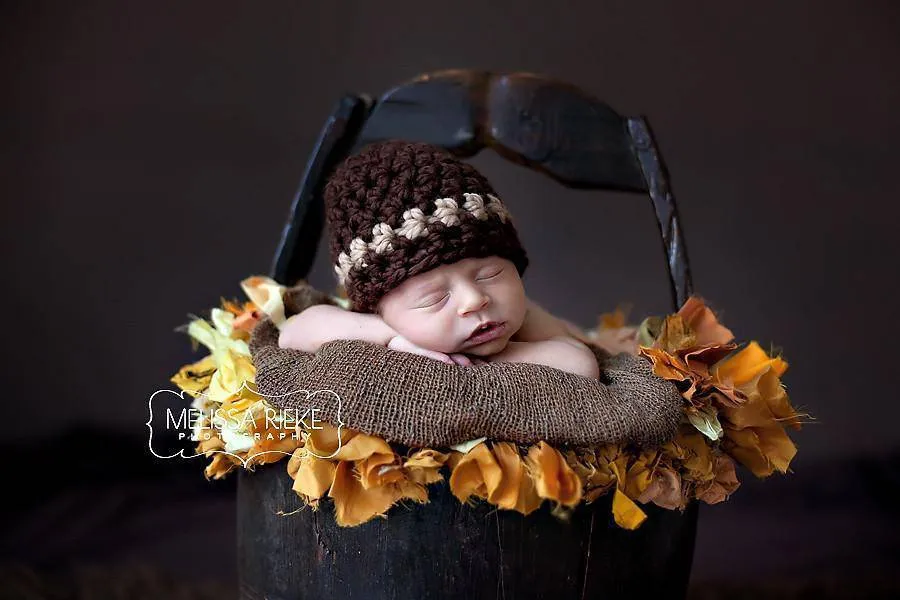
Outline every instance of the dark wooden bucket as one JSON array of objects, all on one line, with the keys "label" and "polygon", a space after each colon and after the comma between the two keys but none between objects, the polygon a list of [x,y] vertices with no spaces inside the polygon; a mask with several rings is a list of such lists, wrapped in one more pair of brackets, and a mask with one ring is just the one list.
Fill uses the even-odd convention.
[{"label": "dark wooden bucket", "polygon": [[318,513],[308,509],[282,517],[277,512],[289,513],[302,506],[283,461],[238,474],[238,560],[241,598],[274,600],[306,598],[419,600],[456,598],[555,599],[683,598],[686,594],[692,562],[698,510],[696,502],[684,513],[662,509],[652,505],[642,506],[649,518],[635,531],[620,530],[611,520],[612,493],[587,506],[581,504],[566,523],[551,515],[549,503],[527,516],[482,502],[474,507],[462,505],[450,492],[446,481],[429,485],[429,504],[410,503],[391,507],[387,519],[378,518],[352,529],[337,526],[330,500],[324,501]]}]

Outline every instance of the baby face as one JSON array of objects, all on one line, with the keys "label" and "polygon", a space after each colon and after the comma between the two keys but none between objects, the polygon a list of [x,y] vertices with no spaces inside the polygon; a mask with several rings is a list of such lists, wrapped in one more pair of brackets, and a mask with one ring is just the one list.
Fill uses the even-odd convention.
[{"label": "baby face", "polygon": [[[524,287],[513,262],[503,258],[492,256],[485,258],[467,258],[452,264],[440,266],[406,280],[383,297],[378,306],[378,313],[389,326],[411,342],[425,349],[446,353],[464,353],[479,356],[487,356],[503,351],[510,339],[522,326],[526,312],[526,297]],[[481,325],[491,323],[495,326],[482,333],[477,331]]]}]

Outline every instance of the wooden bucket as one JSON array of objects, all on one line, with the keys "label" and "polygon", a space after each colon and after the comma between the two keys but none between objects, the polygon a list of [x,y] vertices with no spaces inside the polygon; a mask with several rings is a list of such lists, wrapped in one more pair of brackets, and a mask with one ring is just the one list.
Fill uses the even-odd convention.
[{"label": "wooden bucket", "polygon": [[549,501],[527,516],[482,502],[473,507],[461,504],[450,492],[446,480],[429,486],[429,504],[410,502],[390,508],[387,519],[378,518],[351,529],[336,525],[331,500],[323,500],[317,513],[308,508],[282,517],[304,505],[294,491],[284,462],[257,467],[255,472],[240,471],[238,485],[238,562],[241,599],[320,599],[415,600],[461,598],[535,599],[552,597],[559,600],[595,598],[632,600],[647,597],[682,598],[686,595],[692,561],[698,510],[696,501],[683,513],[642,504],[649,518],[635,531],[622,530],[611,521],[611,493],[588,505],[579,505],[566,522],[551,515]]}]

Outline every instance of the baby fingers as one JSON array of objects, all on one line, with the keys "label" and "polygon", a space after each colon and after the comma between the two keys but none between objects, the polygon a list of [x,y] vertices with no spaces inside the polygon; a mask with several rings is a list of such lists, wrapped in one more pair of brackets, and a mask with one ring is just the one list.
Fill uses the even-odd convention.
[{"label": "baby fingers", "polygon": [[452,360],[456,364],[463,366],[473,366],[472,361],[468,357],[463,354],[458,353],[454,353],[449,355]]}]

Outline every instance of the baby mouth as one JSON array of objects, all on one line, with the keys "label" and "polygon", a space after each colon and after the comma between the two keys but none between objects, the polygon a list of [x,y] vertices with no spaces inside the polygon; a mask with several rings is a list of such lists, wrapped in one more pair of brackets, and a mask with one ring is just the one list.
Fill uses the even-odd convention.
[{"label": "baby mouth", "polygon": [[496,338],[500,336],[505,328],[505,322],[497,322],[491,321],[479,325],[466,340],[467,342],[482,343]]}]

